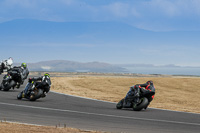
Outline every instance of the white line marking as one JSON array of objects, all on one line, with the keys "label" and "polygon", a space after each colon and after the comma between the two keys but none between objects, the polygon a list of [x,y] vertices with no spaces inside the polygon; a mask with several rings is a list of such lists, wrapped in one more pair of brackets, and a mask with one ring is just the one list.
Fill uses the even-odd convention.
[{"label": "white line marking", "polygon": [[[66,94],[53,91],[50,91],[50,92],[58,94],[63,95],[74,97],[85,99],[97,101],[102,102],[108,103],[117,104],[117,102],[112,102],[106,101],[95,99],[83,97],[79,96]],[[161,110],[173,112],[187,113],[192,114],[198,114],[199,116],[200,113],[186,112],[181,111],[177,111],[166,109],[155,108],[147,107],[150,109]]]},{"label": "white line marking", "polygon": [[40,125],[36,124],[24,123],[20,122],[8,121],[1,121],[4,122],[8,123],[21,124],[25,125],[38,126],[47,126],[45,125]]},{"label": "white line marking", "polygon": [[48,110],[53,111],[67,112],[80,114],[93,115],[99,116],[110,117],[119,118],[128,119],[141,120],[148,121],[163,122],[167,123],[180,124],[191,125],[200,126],[200,123],[196,123],[182,122],[177,121],[161,120],[156,119],[140,118],[136,117],[120,116],[114,115],[104,114],[92,113],[86,112],[76,111],[70,110],[56,109],[52,108],[38,107],[34,106],[20,105],[16,104],[4,103],[0,102],[1,105],[7,105],[11,106],[22,107],[36,109]]}]

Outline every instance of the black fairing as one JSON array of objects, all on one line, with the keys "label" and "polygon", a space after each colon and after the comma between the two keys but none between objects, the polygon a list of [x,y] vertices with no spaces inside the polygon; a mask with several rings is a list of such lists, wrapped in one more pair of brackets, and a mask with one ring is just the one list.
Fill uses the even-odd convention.
[{"label": "black fairing", "polygon": [[155,95],[155,92],[149,91],[145,91],[147,92],[142,92],[140,96],[141,97],[146,97],[150,103],[153,99],[152,98],[153,95]]}]

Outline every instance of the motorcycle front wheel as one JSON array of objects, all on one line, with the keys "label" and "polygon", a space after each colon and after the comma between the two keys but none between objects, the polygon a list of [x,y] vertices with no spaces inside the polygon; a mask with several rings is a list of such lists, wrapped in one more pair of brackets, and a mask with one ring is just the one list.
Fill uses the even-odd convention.
[{"label": "motorcycle front wheel", "polygon": [[10,83],[3,88],[3,91],[9,91],[11,88],[12,87],[16,85],[16,82],[13,80],[11,80]]},{"label": "motorcycle front wheel", "polygon": [[22,92],[21,92],[17,95],[17,99],[20,100],[22,99]]},{"label": "motorcycle front wheel", "polygon": [[137,104],[133,104],[133,110],[136,111],[140,111],[144,108],[145,108],[149,105],[149,101],[148,100],[146,97],[142,97],[144,98],[141,98],[139,103]]},{"label": "motorcycle front wheel", "polygon": [[124,99],[123,99],[119,101],[116,106],[117,109],[122,109],[123,107],[123,105]]},{"label": "motorcycle front wheel", "polygon": [[35,101],[35,100],[40,98],[43,91],[40,89],[36,90],[34,90],[34,93],[30,95],[30,101]]}]

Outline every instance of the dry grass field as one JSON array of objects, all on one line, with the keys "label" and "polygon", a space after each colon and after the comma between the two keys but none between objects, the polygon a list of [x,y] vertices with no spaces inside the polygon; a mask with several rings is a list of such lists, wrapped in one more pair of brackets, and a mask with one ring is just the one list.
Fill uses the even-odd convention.
[{"label": "dry grass field", "polygon": [[59,128],[47,126],[39,126],[29,125],[19,124],[3,122],[0,122],[0,133],[24,133],[22,132],[29,133],[99,133],[101,132],[91,131],[85,131],[77,129],[69,128]]},{"label": "dry grass field", "polygon": [[96,99],[108,101],[117,102],[126,95],[127,91],[128,91],[130,86],[140,83],[144,83],[149,80],[155,81],[154,82],[156,90],[156,94],[154,99],[150,105],[150,107],[180,111],[200,113],[200,96],[199,98],[200,90],[200,78],[196,77],[177,77],[173,76],[169,77],[136,77],[104,76],[77,76],[73,77],[52,77],[52,86],[51,90],[63,93]]}]

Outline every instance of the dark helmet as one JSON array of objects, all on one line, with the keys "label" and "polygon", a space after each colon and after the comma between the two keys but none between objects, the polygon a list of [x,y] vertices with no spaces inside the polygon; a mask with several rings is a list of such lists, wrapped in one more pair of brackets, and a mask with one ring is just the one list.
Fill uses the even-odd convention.
[{"label": "dark helmet", "polygon": [[151,81],[147,81],[146,84],[148,84],[153,85],[153,81],[149,80]]},{"label": "dark helmet", "polygon": [[45,73],[44,76],[45,77],[49,77],[50,79],[50,74],[49,73]]},{"label": "dark helmet", "polygon": [[21,67],[26,68],[27,66],[27,64],[26,63],[22,63],[21,66]]}]

